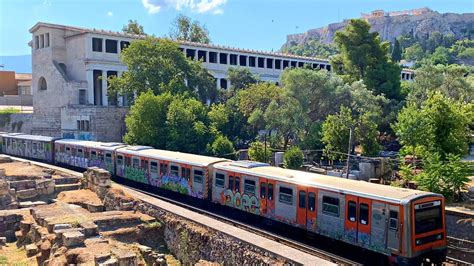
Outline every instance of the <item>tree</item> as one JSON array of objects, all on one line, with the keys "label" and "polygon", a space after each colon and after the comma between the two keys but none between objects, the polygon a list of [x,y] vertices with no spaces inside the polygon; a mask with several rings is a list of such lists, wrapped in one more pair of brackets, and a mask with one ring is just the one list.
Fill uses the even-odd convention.
[{"label": "tree", "polygon": [[270,147],[265,148],[265,147],[264,143],[256,141],[256,142],[251,143],[248,150],[248,155],[250,160],[261,162],[268,163],[270,159],[271,153]]},{"label": "tree", "polygon": [[297,146],[293,146],[284,153],[284,166],[285,168],[294,169],[298,169],[302,166],[304,158],[304,154],[303,153]]},{"label": "tree", "polygon": [[451,56],[448,48],[442,47],[437,47],[434,52],[430,57],[431,62],[435,65],[440,64],[446,65],[451,62]]},{"label": "tree", "polygon": [[122,76],[110,79],[110,94],[114,94],[117,92],[123,95],[138,95],[150,89],[157,95],[167,92],[174,94],[188,93],[199,98],[204,102],[207,99],[212,99],[216,97],[215,84],[211,75],[197,62],[193,62],[185,57],[176,43],[168,40],[149,37],[145,39],[134,41],[126,50],[122,51],[121,58],[123,62],[127,65],[128,71],[124,72]]},{"label": "tree", "polygon": [[330,157],[335,158],[341,158],[342,156],[338,154],[332,154],[333,151],[338,152],[346,152],[349,142],[350,128],[354,126],[355,122],[352,116],[351,112],[349,108],[343,106],[339,113],[332,115],[328,115],[322,126],[322,140],[325,145],[325,151]]},{"label": "tree", "polygon": [[168,136],[168,128],[166,125],[166,117],[168,108],[174,97],[169,93],[164,93],[156,97],[150,89],[137,97],[136,101],[131,107],[129,112],[125,120],[127,131],[126,135],[124,137],[124,141],[129,144],[136,145],[148,145],[160,149],[165,149]]},{"label": "tree", "polygon": [[302,44],[286,46],[281,49],[283,53],[287,53],[296,55],[312,57],[327,58],[331,56],[335,55],[339,52],[337,48],[334,44],[327,44],[323,43],[318,40],[310,40]]},{"label": "tree", "polygon": [[259,77],[251,73],[249,69],[247,68],[243,68],[239,67],[235,68],[231,66],[228,70],[227,78],[230,82],[233,89],[238,90],[243,89],[249,86],[249,85],[257,83],[259,81]]},{"label": "tree", "polygon": [[343,31],[336,32],[334,41],[341,52],[341,56],[343,65],[343,70],[348,81],[357,81],[362,79],[369,89],[376,94],[382,94],[391,99],[396,99],[400,97],[400,74],[401,68],[396,64],[389,61],[388,56],[389,42],[381,42],[380,38],[377,32],[370,32],[370,24],[364,20],[358,19],[352,19]]},{"label": "tree", "polygon": [[176,18],[173,23],[172,29],[171,27],[170,31],[170,35],[171,39],[175,40],[184,41],[195,42],[208,44],[210,41],[209,33],[206,27],[202,25],[197,21],[192,21],[192,19],[184,15],[180,14]]},{"label": "tree", "polygon": [[401,60],[402,56],[402,49],[399,41],[396,39],[394,43],[394,45],[392,51],[391,57],[393,62],[399,62]]},{"label": "tree", "polygon": [[404,57],[406,60],[413,61],[418,61],[424,58],[426,55],[422,47],[419,43],[416,43],[411,46],[406,48],[404,52]]},{"label": "tree", "polygon": [[219,157],[221,157],[231,159],[235,159],[235,150],[233,145],[231,141],[226,137],[222,135],[218,135],[214,140],[210,146],[209,149],[212,155]]},{"label": "tree", "polygon": [[464,103],[447,98],[438,91],[429,95],[428,99],[422,102],[420,106],[411,101],[399,114],[396,122],[393,126],[401,144],[404,145],[403,150],[404,154],[414,154],[418,151],[434,153],[439,154],[441,160],[445,160],[449,154],[464,156],[468,148],[468,139],[470,132],[470,127],[472,127],[474,122],[474,103]]},{"label": "tree", "polygon": [[131,34],[142,35],[146,35],[144,31],[143,26],[139,24],[136,20],[129,20],[127,25],[124,25],[122,29],[122,32]]}]

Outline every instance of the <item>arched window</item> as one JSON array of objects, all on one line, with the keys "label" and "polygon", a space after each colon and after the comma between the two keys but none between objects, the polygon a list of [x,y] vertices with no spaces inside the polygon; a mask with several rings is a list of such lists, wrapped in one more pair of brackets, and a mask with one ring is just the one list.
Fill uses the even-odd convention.
[{"label": "arched window", "polygon": [[38,82],[38,86],[39,90],[47,90],[47,85],[46,81],[44,77],[40,77],[39,81]]}]

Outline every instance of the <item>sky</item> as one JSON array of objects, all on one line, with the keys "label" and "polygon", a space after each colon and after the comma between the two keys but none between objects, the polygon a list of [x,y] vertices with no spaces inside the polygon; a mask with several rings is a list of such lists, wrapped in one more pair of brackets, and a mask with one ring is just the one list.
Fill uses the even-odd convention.
[{"label": "sky", "polygon": [[146,33],[158,36],[168,35],[172,22],[178,14],[184,14],[204,24],[209,30],[212,43],[234,47],[270,51],[277,51],[286,40],[286,35],[305,31],[349,18],[356,18],[375,9],[383,9],[387,11],[405,10],[414,8],[427,7],[439,12],[468,13],[474,12],[474,0],[309,0],[120,0],[0,0],[0,56],[32,54],[27,44],[31,36],[28,30],[39,21],[80,27],[119,31],[129,19],[137,20],[143,26]]}]

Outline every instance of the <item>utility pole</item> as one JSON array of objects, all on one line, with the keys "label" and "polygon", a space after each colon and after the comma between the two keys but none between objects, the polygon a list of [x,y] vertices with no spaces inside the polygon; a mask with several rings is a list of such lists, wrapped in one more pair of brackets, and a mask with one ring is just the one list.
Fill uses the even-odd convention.
[{"label": "utility pole", "polygon": [[352,144],[352,140],[353,128],[351,125],[350,129],[348,149],[347,155],[346,170],[346,179],[350,178],[349,177],[349,172],[350,156]]}]

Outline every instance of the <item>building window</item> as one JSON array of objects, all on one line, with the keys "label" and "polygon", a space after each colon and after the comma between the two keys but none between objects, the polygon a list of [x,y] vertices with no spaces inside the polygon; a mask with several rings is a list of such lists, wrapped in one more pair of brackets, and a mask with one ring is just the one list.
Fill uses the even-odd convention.
[{"label": "building window", "polygon": [[220,79],[220,88],[225,89],[227,89],[227,80],[225,79]]},{"label": "building window", "polygon": [[202,60],[203,62],[207,62],[206,57],[206,51],[203,51],[199,50],[198,53],[198,60],[200,61]]},{"label": "building window", "polygon": [[79,89],[79,105],[85,105],[86,103],[86,90],[84,89]]},{"label": "building window", "polygon": [[77,130],[82,131],[89,131],[89,121],[87,120],[77,120]]},{"label": "building window", "polygon": [[267,68],[272,69],[273,67],[273,59],[269,58],[267,58]]},{"label": "building window", "polygon": [[186,49],[186,55],[189,59],[194,60],[195,56],[195,52],[197,52],[193,49]]},{"label": "building window", "polygon": [[240,55],[239,58],[239,62],[240,66],[247,66],[247,56],[244,55]]},{"label": "building window", "polygon": [[293,190],[290,188],[284,187],[280,187],[279,192],[279,202],[290,205],[294,204],[293,203],[293,193],[292,195]]},{"label": "building window", "polygon": [[46,33],[45,36],[45,47],[49,47],[50,45],[50,40],[49,33]]},{"label": "building window", "polygon": [[44,77],[40,77],[39,81],[38,82],[38,86],[39,90],[47,90],[47,83]]},{"label": "building window", "polygon": [[209,52],[209,63],[217,63],[217,53],[215,52]]},{"label": "building window", "polygon": [[230,57],[230,65],[237,65],[237,55],[233,54],[231,54]]},{"label": "building window", "polygon": [[281,62],[283,62],[279,59],[275,59],[275,69],[281,69]]},{"label": "building window", "polygon": [[256,65],[256,57],[252,56],[249,56],[249,67],[255,67]]},{"label": "building window", "polygon": [[115,53],[119,52],[117,50],[117,40],[114,40],[106,39],[106,53]]},{"label": "building window", "polygon": [[39,36],[35,36],[35,48],[38,49],[39,49]]},{"label": "building window", "polygon": [[329,215],[339,217],[339,199],[337,198],[327,196],[323,196],[323,201],[322,206],[323,204],[323,208],[322,212]]},{"label": "building window", "polygon": [[219,56],[219,63],[222,64],[227,64],[227,55],[229,54],[225,53],[220,53]]},{"label": "building window", "polygon": [[125,51],[123,50],[127,48],[130,46],[130,42],[126,41],[121,41],[120,43],[120,47],[121,51]]},{"label": "building window", "polygon": [[100,38],[92,38],[92,50],[95,52],[102,52],[102,39]]},{"label": "building window", "polygon": [[302,68],[303,66],[304,68],[304,62],[298,62],[298,67]]},{"label": "building window", "polygon": [[265,58],[260,58],[259,56],[258,61],[258,67],[260,68],[264,68],[264,64]]},{"label": "building window", "polygon": [[297,67],[297,62],[295,61],[291,61],[291,67],[293,67],[293,68]]},{"label": "building window", "polygon": [[287,60],[283,60],[283,69],[285,69],[289,67],[289,61]]},{"label": "building window", "polygon": [[319,67],[319,65],[315,63],[313,64],[312,65],[313,70],[314,69],[318,69]]}]

